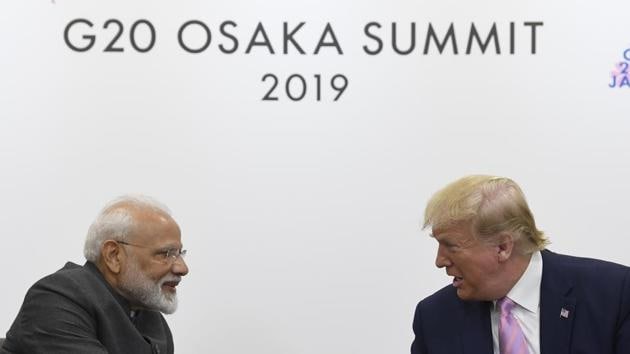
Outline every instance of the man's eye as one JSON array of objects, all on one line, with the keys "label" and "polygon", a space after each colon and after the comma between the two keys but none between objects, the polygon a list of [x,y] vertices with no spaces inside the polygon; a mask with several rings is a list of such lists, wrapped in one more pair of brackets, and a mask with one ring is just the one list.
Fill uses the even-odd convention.
[{"label": "man's eye", "polygon": [[455,244],[448,244],[446,245],[445,245],[449,251],[457,251],[459,248],[459,246]]},{"label": "man's eye", "polygon": [[458,247],[454,244],[445,242],[441,242],[441,247],[442,247],[448,252],[452,252],[456,250],[457,248]]}]

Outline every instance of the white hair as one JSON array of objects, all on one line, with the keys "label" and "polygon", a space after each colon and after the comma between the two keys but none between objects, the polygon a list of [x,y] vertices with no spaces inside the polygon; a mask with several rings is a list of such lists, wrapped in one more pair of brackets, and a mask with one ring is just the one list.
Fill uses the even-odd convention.
[{"label": "white hair", "polygon": [[170,216],[171,212],[165,205],[150,197],[142,195],[123,195],[109,202],[100,212],[89,228],[86,238],[84,248],[84,255],[87,261],[96,262],[100,259],[101,248],[104,242],[109,239],[120,241],[127,241],[130,233],[134,224],[132,209],[147,209],[163,213]]}]

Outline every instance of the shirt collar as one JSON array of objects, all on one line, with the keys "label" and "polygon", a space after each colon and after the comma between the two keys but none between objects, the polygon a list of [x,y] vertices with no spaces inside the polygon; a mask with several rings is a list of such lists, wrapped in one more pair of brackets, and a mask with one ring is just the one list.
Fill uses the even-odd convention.
[{"label": "shirt collar", "polygon": [[540,299],[540,287],[542,276],[543,265],[542,258],[540,251],[537,251],[532,254],[527,268],[516,284],[512,288],[506,296],[525,309],[536,314],[538,312]]}]

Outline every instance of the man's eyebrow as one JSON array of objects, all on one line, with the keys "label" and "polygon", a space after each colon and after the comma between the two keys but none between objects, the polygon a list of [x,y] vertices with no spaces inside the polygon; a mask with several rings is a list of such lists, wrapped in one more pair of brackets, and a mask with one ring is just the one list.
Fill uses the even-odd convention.
[{"label": "man's eyebrow", "polygon": [[159,249],[157,250],[164,250],[164,251],[172,249],[182,249],[183,247],[183,245],[173,244],[168,244],[157,248]]},{"label": "man's eyebrow", "polygon": [[454,245],[459,242],[458,241],[457,234],[449,233],[443,233],[439,235],[439,238],[435,237],[435,235],[433,235],[433,237],[438,243],[448,245]]},{"label": "man's eyebrow", "polygon": [[458,244],[458,243],[451,240],[445,240],[441,242],[443,243],[441,244],[445,244],[444,245],[449,247],[453,246],[457,246]]}]

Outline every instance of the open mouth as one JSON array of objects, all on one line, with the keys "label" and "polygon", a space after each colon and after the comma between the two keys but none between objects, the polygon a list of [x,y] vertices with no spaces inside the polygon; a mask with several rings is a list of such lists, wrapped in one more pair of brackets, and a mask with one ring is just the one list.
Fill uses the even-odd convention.
[{"label": "open mouth", "polygon": [[463,282],[463,279],[464,278],[455,276],[453,279],[453,286],[457,288],[460,287]]},{"label": "open mouth", "polygon": [[176,287],[178,286],[179,282],[180,281],[167,281],[162,283],[162,287],[166,290],[172,292],[176,292]]}]

